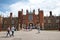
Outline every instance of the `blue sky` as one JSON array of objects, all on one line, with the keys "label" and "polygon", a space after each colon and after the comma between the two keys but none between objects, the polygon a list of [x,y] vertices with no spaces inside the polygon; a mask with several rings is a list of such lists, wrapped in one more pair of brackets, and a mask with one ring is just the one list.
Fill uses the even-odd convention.
[{"label": "blue sky", "polygon": [[0,0],[0,11],[3,11],[4,12],[9,10],[8,6],[18,2],[20,1],[21,2],[26,2],[28,0]]},{"label": "blue sky", "polygon": [[[55,17],[56,14],[56,16],[60,15],[60,0],[47,0],[49,1],[45,0],[0,0],[0,15],[2,15],[3,17],[3,15],[7,17],[8,15],[9,17],[10,12],[13,12],[13,16],[17,16],[18,15],[18,11],[22,9],[24,10],[24,14],[26,14],[26,10],[27,8],[30,12],[30,10],[32,11],[34,9],[37,11],[34,13],[38,14],[37,10],[38,12],[38,8],[39,8],[44,11],[44,16],[49,16],[49,11],[53,11],[52,12]],[[30,8],[31,8],[32,9],[30,9]]]}]

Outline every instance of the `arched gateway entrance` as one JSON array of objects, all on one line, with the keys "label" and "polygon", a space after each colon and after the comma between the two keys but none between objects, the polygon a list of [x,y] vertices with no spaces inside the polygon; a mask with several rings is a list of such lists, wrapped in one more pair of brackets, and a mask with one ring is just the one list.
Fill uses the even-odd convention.
[{"label": "arched gateway entrance", "polygon": [[29,23],[28,26],[28,28],[30,28],[34,29],[35,27],[33,23]]},{"label": "arched gateway entrance", "polygon": [[28,28],[32,28],[33,27],[33,23],[29,23]]}]

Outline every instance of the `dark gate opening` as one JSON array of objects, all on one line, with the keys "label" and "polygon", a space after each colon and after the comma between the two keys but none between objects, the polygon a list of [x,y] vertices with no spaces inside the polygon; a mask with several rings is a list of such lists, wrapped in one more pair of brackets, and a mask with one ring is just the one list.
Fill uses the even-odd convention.
[{"label": "dark gate opening", "polygon": [[33,24],[34,23],[29,23],[29,27],[28,28],[32,27],[33,30],[35,27]]}]

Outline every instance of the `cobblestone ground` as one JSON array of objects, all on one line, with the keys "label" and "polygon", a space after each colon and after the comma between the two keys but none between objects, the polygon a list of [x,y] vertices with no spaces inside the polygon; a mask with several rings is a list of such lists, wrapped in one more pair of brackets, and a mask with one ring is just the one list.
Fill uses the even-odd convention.
[{"label": "cobblestone ground", "polygon": [[0,40],[60,40],[60,31],[51,31],[41,30],[39,34],[38,31],[34,29],[35,30],[29,31],[23,30],[19,31],[15,31],[15,36],[13,37],[6,37],[6,32],[0,32]]}]

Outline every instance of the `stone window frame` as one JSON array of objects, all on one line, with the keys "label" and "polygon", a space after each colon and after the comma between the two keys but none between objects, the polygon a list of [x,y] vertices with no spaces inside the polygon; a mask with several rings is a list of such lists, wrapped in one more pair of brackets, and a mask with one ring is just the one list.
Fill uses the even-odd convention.
[{"label": "stone window frame", "polygon": [[49,18],[48,23],[51,23],[51,20]]},{"label": "stone window frame", "polygon": [[57,18],[56,23],[59,23],[59,19],[58,20]]}]

